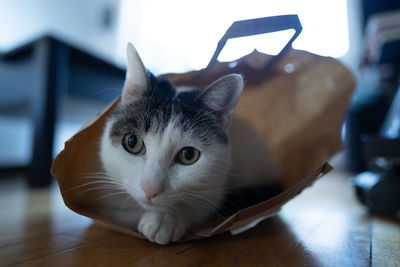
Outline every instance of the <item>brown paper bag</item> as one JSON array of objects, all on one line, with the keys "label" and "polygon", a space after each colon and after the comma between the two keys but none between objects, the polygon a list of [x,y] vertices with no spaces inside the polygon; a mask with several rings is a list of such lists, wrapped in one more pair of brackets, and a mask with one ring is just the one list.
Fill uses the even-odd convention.
[{"label": "brown paper bag", "polygon": [[341,149],[340,135],[341,126],[355,82],[349,70],[336,60],[332,58],[318,56],[304,51],[290,50],[285,57],[270,70],[273,74],[260,80],[253,79],[271,59],[271,56],[256,51],[236,61],[233,69],[228,67],[232,62],[218,63],[211,68],[197,72],[191,72],[183,74],[170,74],[164,75],[174,84],[180,86],[184,85],[204,87],[216,78],[231,73],[243,73],[245,78],[245,90],[238,102],[235,112],[235,116],[250,123],[264,139],[281,167],[284,184],[289,187],[310,173],[333,155]]},{"label": "brown paper bag", "polygon": [[[165,75],[174,85],[187,85],[204,86],[228,73],[241,73],[245,76],[246,85],[235,112],[235,116],[247,122],[263,139],[270,149],[280,167],[285,190],[277,196],[241,210],[224,220],[217,218],[211,219],[185,236],[182,241],[191,239],[204,238],[244,226],[257,219],[270,216],[275,213],[288,201],[293,198],[318,178],[328,172],[331,168],[325,161],[341,149],[340,134],[342,120],[346,111],[350,96],[355,84],[351,73],[340,63],[334,59],[315,55],[304,51],[290,50],[286,56],[273,66],[269,63],[275,58],[256,51],[234,62],[216,62],[203,70],[181,74],[171,74]],[[98,155],[99,144],[105,122],[108,116],[119,101],[118,98],[96,118],[65,143],[65,148],[54,160],[51,172],[58,182],[65,203],[71,210],[100,222],[103,225],[116,231],[137,237],[145,238],[138,233],[122,225],[115,223],[112,219],[102,215],[101,208],[92,200],[102,195],[96,188],[88,190],[85,186],[79,187],[83,181],[77,178],[82,174],[103,170]],[[266,72],[264,67],[269,65],[270,69]]]}]

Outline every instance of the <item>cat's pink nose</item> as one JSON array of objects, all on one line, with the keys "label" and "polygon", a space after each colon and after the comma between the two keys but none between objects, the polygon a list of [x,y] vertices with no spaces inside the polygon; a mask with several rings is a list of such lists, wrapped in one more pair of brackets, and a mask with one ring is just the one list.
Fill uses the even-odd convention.
[{"label": "cat's pink nose", "polygon": [[147,192],[145,191],[146,198],[150,200],[151,199],[155,197],[160,193],[158,192]]},{"label": "cat's pink nose", "polygon": [[145,183],[141,183],[141,186],[148,200],[152,199],[164,191],[165,191],[165,188],[161,185],[152,185]]}]

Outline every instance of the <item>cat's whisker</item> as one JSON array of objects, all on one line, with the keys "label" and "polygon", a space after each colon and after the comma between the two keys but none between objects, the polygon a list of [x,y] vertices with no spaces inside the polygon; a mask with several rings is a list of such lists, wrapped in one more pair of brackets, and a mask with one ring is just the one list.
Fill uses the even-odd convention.
[{"label": "cat's whisker", "polygon": [[110,184],[112,184],[111,183],[119,186],[123,186],[123,185],[120,181],[109,178],[99,176],[91,177],[87,176],[89,177],[81,177],[76,180],[83,182],[81,183],[92,182],[96,182],[100,181],[106,183],[106,182]]},{"label": "cat's whisker", "polygon": [[112,176],[108,174],[101,172],[94,172],[92,173],[78,175],[74,177],[78,177],[81,179],[87,179],[100,180],[104,180],[115,183],[117,185],[121,185],[119,186],[124,187],[123,183],[122,185],[122,180],[124,179],[114,176]]},{"label": "cat's whisker", "polygon": [[125,194],[129,194],[127,192],[121,191],[120,192],[116,192],[101,196],[91,201],[93,201],[93,202],[106,198],[113,196]]},{"label": "cat's whisker", "polygon": [[195,191],[198,192],[205,193],[210,192],[208,193],[223,192],[228,193],[233,190],[235,189],[239,189],[243,188],[247,186],[254,186],[254,184],[250,182],[242,182],[244,183],[234,184],[236,185],[224,186],[223,188],[207,189],[199,189]]},{"label": "cat's whisker", "polygon": [[217,210],[218,209],[220,205],[217,204],[209,200],[209,199],[191,192],[184,192],[184,193],[186,197],[190,197],[195,198],[199,200],[207,203],[211,206]]},{"label": "cat's whisker", "polygon": [[75,200],[81,197],[85,194],[92,191],[98,191],[98,193],[102,192],[103,191],[109,191],[122,190],[119,188],[114,187],[116,186],[103,185],[101,186],[96,186],[80,190],[79,193],[74,193],[71,191],[67,192],[63,191],[62,193],[75,194],[73,198],[70,199],[69,198],[67,203],[70,203]]},{"label": "cat's whisker", "polygon": [[219,207],[217,210],[214,205],[210,205],[210,203],[206,202],[199,201],[199,199],[197,199],[190,197],[186,196],[186,197],[184,200],[186,204],[196,209],[199,209],[206,213],[209,213],[214,214],[224,219],[227,217],[225,216],[218,211],[220,211]]},{"label": "cat's whisker", "polygon": [[97,181],[93,181],[84,183],[62,191],[62,193],[66,193],[73,190],[88,186],[93,185],[101,185],[105,184],[112,185],[119,187],[122,185],[108,181],[105,181],[99,180]]},{"label": "cat's whisker", "polygon": [[[181,201],[187,205],[188,205],[193,208],[202,210],[202,211],[206,212],[210,212],[210,210],[205,208],[208,206],[201,205],[197,205],[199,201],[196,200],[191,198],[183,198],[182,196],[178,195],[177,196]],[[212,212],[214,211],[212,210],[211,210]]]},{"label": "cat's whisker", "polygon": [[100,171],[95,171],[97,172],[93,172],[81,173],[75,176],[78,177],[93,176],[99,175],[103,175],[107,177],[109,176],[106,172]]},{"label": "cat's whisker", "polygon": [[112,187],[114,188],[95,187],[97,188],[91,188],[80,191],[80,193],[73,197],[74,198],[68,199],[67,203],[70,203],[77,199],[81,197],[86,193],[91,192],[89,191],[94,191],[111,190],[116,190],[116,188]]},{"label": "cat's whisker", "polygon": [[87,175],[83,176],[83,175],[79,176],[75,176],[79,179],[98,179],[114,181],[111,177],[104,175],[100,174],[97,174],[93,175]]},{"label": "cat's whisker", "polygon": [[172,200],[168,198],[165,200],[166,204],[170,204],[171,205],[167,205],[175,211],[177,215],[181,216],[181,213],[178,208],[176,208],[174,204],[175,204],[175,201],[173,201],[175,199],[171,199],[173,200],[171,201]]},{"label": "cat's whisker", "polygon": [[130,199],[131,201],[131,196],[128,194],[127,198],[126,198],[119,209],[120,210],[122,210],[129,201]]},{"label": "cat's whisker", "polygon": [[197,194],[197,192],[188,191],[184,191],[183,190],[182,195],[187,196],[192,196],[196,197],[200,199],[203,199],[210,202],[210,203],[214,203],[212,202],[207,198],[205,197],[207,196],[203,196],[199,194]]},{"label": "cat's whisker", "polygon": [[90,174],[86,175],[74,176],[80,179],[99,179],[111,181],[118,182],[118,179],[117,179],[113,177],[108,176],[110,175],[98,174]]},{"label": "cat's whisker", "polygon": [[113,177],[108,173],[106,171],[102,170],[103,171],[97,171],[82,173],[76,176],[88,176],[99,175],[103,175],[107,177],[111,177],[109,178]]}]

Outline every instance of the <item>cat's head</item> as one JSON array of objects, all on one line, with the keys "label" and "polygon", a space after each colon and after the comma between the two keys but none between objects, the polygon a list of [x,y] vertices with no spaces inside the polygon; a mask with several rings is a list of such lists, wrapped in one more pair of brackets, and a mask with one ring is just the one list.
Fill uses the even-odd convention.
[{"label": "cat's head", "polygon": [[243,81],[240,75],[233,74],[222,77],[205,89],[182,90],[175,87],[163,78],[157,77],[146,71],[140,58],[132,45],[128,44],[127,50],[128,62],[128,69],[120,103],[110,116],[106,124],[101,143],[101,159],[106,172],[113,179],[120,183],[135,200],[145,208],[152,209],[164,208],[190,196],[195,199],[200,196],[205,197],[209,194],[221,194],[220,190],[224,184],[231,163],[229,143],[227,136],[226,129],[238,99],[243,89]]}]

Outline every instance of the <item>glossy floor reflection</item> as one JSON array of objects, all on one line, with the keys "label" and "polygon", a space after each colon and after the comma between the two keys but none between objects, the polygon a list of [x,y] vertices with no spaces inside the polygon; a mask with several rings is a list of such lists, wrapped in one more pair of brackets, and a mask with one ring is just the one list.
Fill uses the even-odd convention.
[{"label": "glossy floor reflection", "polygon": [[355,200],[352,187],[348,182],[350,175],[339,168],[318,181],[310,188],[284,206],[277,216],[264,221],[254,228],[236,236],[225,234],[208,239],[164,246],[159,246],[151,243],[112,232],[93,224],[91,220],[69,211],[64,205],[56,185],[49,190],[28,191],[21,179],[0,180],[0,266],[16,265],[41,266],[69,265],[90,266],[102,265],[107,266],[285,266],[394,266],[400,262],[400,221],[396,219],[387,219],[370,216],[360,204]]}]

